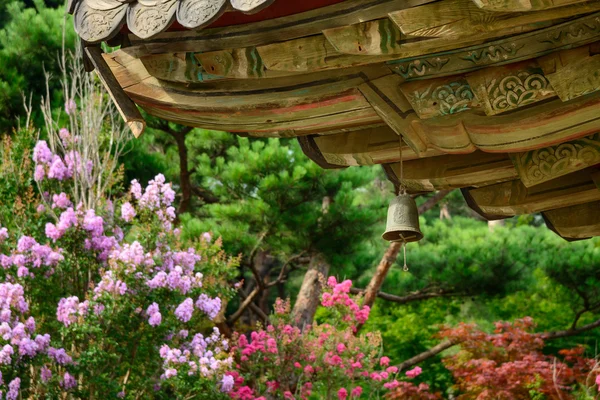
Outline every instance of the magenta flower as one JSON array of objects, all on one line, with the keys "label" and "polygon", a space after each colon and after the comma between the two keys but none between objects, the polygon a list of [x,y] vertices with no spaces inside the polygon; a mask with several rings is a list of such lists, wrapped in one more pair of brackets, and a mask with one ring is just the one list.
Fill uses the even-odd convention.
[{"label": "magenta flower", "polygon": [[346,389],[344,388],[340,388],[338,392],[338,399],[341,400],[346,400],[348,396],[348,393]]},{"label": "magenta flower", "polygon": [[360,397],[362,393],[363,390],[362,387],[358,386],[353,389],[352,388],[351,395],[353,397]]},{"label": "magenta flower", "polygon": [[406,376],[410,378],[414,378],[418,376],[422,373],[422,369],[418,366],[414,368],[413,369],[406,372]]}]

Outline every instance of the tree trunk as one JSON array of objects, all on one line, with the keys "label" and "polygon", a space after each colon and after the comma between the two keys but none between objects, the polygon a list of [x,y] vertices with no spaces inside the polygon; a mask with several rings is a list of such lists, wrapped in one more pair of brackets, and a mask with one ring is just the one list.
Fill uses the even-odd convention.
[{"label": "tree trunk", "polygon": [[376,271],[366,289],[363,301],[363,305],[366,305],[372,307],[377,297],[377,295],[389,270],[394,264],[399,252],[402,247],[402,243],[397,242],[390,243],[377,267]]},{"label": "tree trunk", "polygon": [[[389,270],[394,264],[402,245],[399,241],[390,243],[377,267],[376,271],[365,291],[365,294],[363,304],[372,307],[377,297],[377,295]],[[431,209],[440,201],[449,194],[451,190],[444,190],[438,192],[419,207],[417,211],[421,214]],[[361,329],[362,325],[357,325],[357,333]]]},{"label": "tree trunk", "polygon": [[330,267],[322,254],[317,254],[312,255],[308,270],[305,275],[302,285],[292,312],[292,319],[295,325],[303,329],[307,325],[312,324],[316,310],[320,302],[321,285],[320,277],[326,278]]},{"label": "tree trunk", "polygon": [[176,141],[179,155],[180,171],[180,184],[182,196],[178,209],[178,214],[188,211],[191,202],[192,188],[190,177],[191,176],[188,164],[188,150],[185,143],[186,134],[176,134],[178,135],[173,135]]}]

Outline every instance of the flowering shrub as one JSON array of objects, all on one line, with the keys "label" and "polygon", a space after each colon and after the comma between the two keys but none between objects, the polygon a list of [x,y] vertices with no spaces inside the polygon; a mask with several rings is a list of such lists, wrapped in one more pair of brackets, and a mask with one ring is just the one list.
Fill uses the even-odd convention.
[{"label": "flowering shrub", "polygon": [[561,350],[562,361],[542,353],[544,342],[541,337],[529,332],[534,326],[533,319],[526,317],[513,323],[497,322],[494,334],[487,334],[477,329],[473,325],[463,324],[455,328],[443,330],[439,336],[461,342],[461,349],[458,353],[443,360],[444,364],[452,372],[456,382],[456,388],[461,392],[457,399],[510,399],[529,398],[534,393],[549,399],[573,399],[573,386],[578,383],[585,384],[589,374],[594,368],[597,361],[583,357],[583,347],[570,350]]},{"label": "flowering shrub", "polygon": [[[186,366],[212,372],[204,376],[215,381],[210,386],[222,380],[233,359],[215,347],[212,354],[207,353],[209,344],[223,341],[211,322],[220,315],[223,297],[226,300],[233,294],[226,281],[235,269],[238,260],[226,257],[220,248],[220,241],[213,241],[209,233],[185,247],[173,225],[175,214],[171,205],[176,195],[160,174],[144,190],[135,180],[129,192],[121,198],[96,202],[96,209],[87,208],[73,200],[86,195],[80,192],[74,197],[73,192],[82,185],[74,185],[77,174],[92,173],[97,166],[69,145],[79,140],[60,130],[65,150],[61,153],[52,150],[45,141],[39,141],[32,152],[34,176],[40,188],[41,197],[31,196],[30,201],[38,203],[34,215],[26,215],[27,220],[36,221],[21,229],[29,234],[14,233],[0,226],[0,392],[5,393],[9,400],[23,397],[44,398],[173,398],[169,385],[160,386],[165,379],[172,378],[175,370],[169,366],[186,358]],[[211,382],[208,378],[194,386],[202,393],[197,398],[213,398],[203,387]],[[40,327],[45,334],[37,333]]]},{"label": "flowering shrub", "polygon": [[231,388],[230,397],[239,400],[276,398],[289,399],[327,398],[348,399],[376,397],[401,385],[412,387],[411,383],[399,381],[398,368],[390,365],[390,358],[381,355],[381,339],[379,334],[372,333],[356,336],[356,326],[368,319],[369,307],[361,307],[349,294],[352,282],[348,280],[338,283],[334,277],[329,277],[320,303],[328,312],[328,323],[316,323],[301,330],[292,323],[289,301],[277,300],[271,323],[266,328],[253,331],[248,335],[240,334],[235,335],[231,352],[235,363],[222,382],[222,388]]}]

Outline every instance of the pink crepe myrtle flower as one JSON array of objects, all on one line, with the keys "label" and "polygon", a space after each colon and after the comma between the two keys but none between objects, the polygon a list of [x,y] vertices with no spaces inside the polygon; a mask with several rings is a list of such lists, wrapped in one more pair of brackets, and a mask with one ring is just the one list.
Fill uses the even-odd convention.
[{"label": "pink crepe myrtle flower", "polygon": [[363,388],[359,386],[358,386],[351,390],[351,396],[357,398],[355,397],[360,397],[363,391]]},{"label": "pink crepe myrtle flower", "polygon": [[4,242],[9,236],[8,231],[6,227],[2,227],[1,229],[0,227],[0,244]]},{"label": "pink crepe myrtle flower", "polygon": [[348,392],[345,388],[341,388],[341,390],[340,388],[337,394],[339,400],[346,400],[348,396]]},{"label": "pink crepe myrtle flower", "polygon": [[396,380],[392,380],[394,381],[388,382],[383,385],[385,389],[392,390],[398,387],[401,384]]},{"label": "pink crepe myrtle flower", "polygon": [[128,201],[121,206],[121,218],[127,222],[131,222],[136,215],[136,212],[133,206]]},{"label": "pink crepe myrtle flower", "polygon": [[414,378],[418,376],[422,373],[422,369],[418,366],[406,372],[406,376],[410,378]]},{"label": "pink crepe myrtle flower", "polygon": [[388,366],[390,361],[391,360],[387,357],[385,356],[380,358],[380,365],[383,366]]},{"label": "pink crepe myrtle flower", "polygon": [[599,375],[597,376],[596,377],[595,382],[598,387],[598,391],[600,392],[600,375]]},{"label": "pink crepe myrtle flower", "polygon": [[67,208],[72,206],[72,204],[68,197],[66,193],[63,192],[57,195],[55,193],[52,197],[52,202],[53,200],[52,206],[53,210],[55,208],[67,209]]}]

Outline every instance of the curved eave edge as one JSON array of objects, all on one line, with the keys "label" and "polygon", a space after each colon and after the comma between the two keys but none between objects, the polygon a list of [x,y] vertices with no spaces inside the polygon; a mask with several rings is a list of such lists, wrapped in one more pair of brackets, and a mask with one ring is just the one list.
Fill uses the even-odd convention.
[{"label": "curved eave edge", "polygon": [[223,14],[228,11],[236,11],[248,14],[252,14],[260,11],[272,4],[275,0],[146,0],[129,2],[118,0],[70,0],[67,7],[69,12],[74,15],[75,30],[82,40],[88,43],[99,43],[110,39],[116,35],[127,22],[128,30],[142,39],[148,39],[168,29],[175,20],[186,29],[201,29],[211,24]]}]

